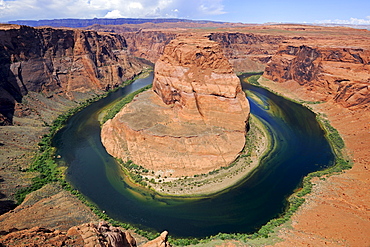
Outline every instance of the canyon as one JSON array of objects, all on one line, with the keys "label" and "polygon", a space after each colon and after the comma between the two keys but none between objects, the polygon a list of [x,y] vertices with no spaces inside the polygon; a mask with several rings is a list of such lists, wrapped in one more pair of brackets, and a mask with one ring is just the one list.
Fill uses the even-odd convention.
[{"label": "canyon", "polygon": [[[202,29],[160,28],[155,29],[145,28],[131,32],[112,32],[126,27],[99,26],[99,32],[92,30],[37,28],[13,25],[2,25],[0,30],[1,84],[0,98],[1,172],[1,208],[5,209],[0,217],[0,230],[9,231],[13,221],[28,228],[38,226],[66,231],[72,226],[88,223],[94,219],[94,214],[68,192],[54,192],[56,196],[51,195],[14,208],[14,192],[29,185],[33,174],[24,172],[30,164],[40,137],[48,131],[48,126],[58,115],[82,101],[119,85],[125,80],[133,77],[149,64],[138,57],[146,59],[153,63],[162,55],[166,45],[179,35],[193,33],[201,33],[220,44],[224,54],[236,72],[264,71],[260,84],[288,97],[300,101],[327,118],[343,137],[347,151],[354,163],[352,169],[326,178],[314,180],[313,192],[307,196],[305,203],[292,218],[292,223],[276,231],[282,241],[275,246],[323,246],[365,246],[370,244],[370,199],[367,192],[370,188],[369,165],[370,156],[369,103],[370,94],[369,51],[370,31],[341,27],[319,27],[304,25],[248,25],[236,27]],[[55,216],[54,221],[39,223],[51,213],[69,209],[72,204],[77,206],[76,213],[85,210],[85,217],[79,218],[72,214]],[[73,199],[69,205],[51,206],[40,211],[38,207],[67,196]],[[22,216],[33,215],[32,219]],[[240,244],[231,242],[224,245]]]}]

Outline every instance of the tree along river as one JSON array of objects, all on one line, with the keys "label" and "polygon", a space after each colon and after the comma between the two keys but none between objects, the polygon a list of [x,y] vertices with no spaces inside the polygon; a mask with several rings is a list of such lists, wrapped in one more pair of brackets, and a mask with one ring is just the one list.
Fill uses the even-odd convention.
[{"label": "tree along river", "polygon": [[54,138],[53,144],[57,149],[57,154],[62,156],[62,161],[68,165],[66,179],[77,189],[114,219],[134,225],[142,229],[158,231],[168,230],[170,235],[180,237],[203,237],[220,233],[252,233],[271,219],[284,212],[287,203],[286,198],[293,193],[302,180],[308,173],[326,168],[334,163],[334,156],[321,128],[317,122],[313,113],[306,108],[287,100],[264,89],[243,83],[243,88],[249,90],[259,97],[258,102],[250,98],[251,113],[258,117],[267,127],[272,136],[273,146],[269,153],[265,155],[257,169],[244,180],[231,188],[218,194],[200,198],[178,198],[161,196],[147,189],[143,189],[123,181],[121,171],[114,158],[107,153],[100,140],[100,126],[98,120],[99,113],[112,102],[152,82],[153,74],[149,77],[136,80],[133,84],[119,90],[83,109],[68,120],[66,127],[59,131]]}]

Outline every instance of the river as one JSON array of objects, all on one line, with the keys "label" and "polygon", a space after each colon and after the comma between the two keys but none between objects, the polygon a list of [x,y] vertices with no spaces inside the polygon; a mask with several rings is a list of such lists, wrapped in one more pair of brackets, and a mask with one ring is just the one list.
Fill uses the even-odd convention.
[{"label": "river", "polygon": [[224,193],[202,198],[174,198],[164,197],[147,190],[139,190],[122,181],[120,169],[115,160],[107,153],[100,140],[100,128],[98,117],[103,108],[120,98],[152,82],[152,76],[137,80],[132,84],[109,95],[109,96],[90,105],[69,119],[65,128],[59,131],[53,139],[53,144],[57,149],[57,153],[68,166],[66,177],[71,184],[90,200],[96,204],[111,217],[117,220],[131,224],[146,230],[160,231],[167,230],[172,236],[181,237],[203,237],[220,233],[251,233],[257,230],[271,219],[282,213],[286,206],[286,198],[293,193],[302,180],[309,172],[320,170],[333,164],[334,156],[321,128],[317,122],[313,113],[300,105],[273,94],[264,89],[243,83],[243,88],[252,92],[260,98],[256,101],[250,98],[251,112],[265,124],[273,138],[273,149],[262,160],[258,168],[248,178]]}]

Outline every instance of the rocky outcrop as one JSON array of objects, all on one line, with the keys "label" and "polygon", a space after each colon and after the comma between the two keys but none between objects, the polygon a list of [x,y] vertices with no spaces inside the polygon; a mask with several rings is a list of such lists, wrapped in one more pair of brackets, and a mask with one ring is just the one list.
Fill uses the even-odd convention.
[{"label": "rocky outcrop", "polygon": [[[32,177],[31,173],[22,172],[29,168],[41,137],[48,132],[48,125],[61,114],[71,108],[76,107],[78,103],[119,85],[124,81],[139,73],[145,66],[141,61],[133,57],[127,50],[126,40],[121,35],[106,33],[102,34],[94,31],[86,31],[70,29],[35,28],[24,26],[0,24],[0,166],[0,202],[1,214],[17,206],[13,203],[15,192],[30,185]],[[61,197],[66,196],[62,192]]]},{"label": "rocky outcrop", "polygon": [[111,226],[107,222],[101,221],[97,225],[92,223],[85,224],[80,226],[73,227],[69,229],[66,235],[69,236],[73,236],[82,238],[84,246],[90,246],[113,247],[137,247],[136,241],[128,231],[124,231],[120,228]]},{"label": "rocky outcrop", "polygon": [[[92,223],[88,223],[72,227],[67,232],[63,231],[39,227],[35,227],[28,229],[21,229],[13,228],[8,231],[0,231],[0,238],[1,246],[46,246],[83,246],[106,247],[137,247],[137,242],[130,232],[118,227],[114,227],[103,221],[96,224]],[[157,238],[142,245],[144,247],[171,247],[167,240],[168,232],[164,231]]]},{"label": "rocky outcrop", "polygon": [[92,97],[85,94],[98,93],[117,86],[141,71],[142,65],[139,61],[131,57],[127,51],[126,42],[122,36],[108,33],[100,34],[96,32],[69,29],[35,28],[12,25],[3,25],[0,29],[0,116],[3,124],[11,124],[15,109],[17,104],[21,104],[24,96],[31,92],[41,93],[48,98],[60,96],[70,100],[79,100],[83,98]]},{"label": "rocky outcrop", "polygon": [[368,106],[370,102],[370,51],[364,48],[344,47],[321,47],[310,45],[306,45],[289,44],[280,47],[277,53],[268,64],[264,74],[265,77],[279,83],[293,81],[304,87],[315,94],[320,94],[319,98],[324,101],[333,100],[344,107],[355,108],[363,108]]},{"label": "rocky outcrop", "polygon": [[249,105],[238,79],[218,44],[204,37],[189,37],[185,36],[176,39],[166,46],[164,53],[155,65],[155,75],[153,83],[153,90],[141,94],[131,103],[121,110],[112,120],[108,120],[102,127],[102,141],[107,150],[111,155],[126,160],[130,159],[135,163],[151,170],[162,172],[166,175],[183,176],[205,173],[230,164],[244,147],[246,130],[249,114]]},{"label": "rocky outcrop", "polygon": [[168,233],[169,232],[165,231],[161,233],[160,236],[155,239],[144,244],[143,247],[171,247],[171,244],[168,243]]},{"label": "rocky outcrop", "polygon": [[96,221],[99,219],[90,209],[77,198],[70,193],[61,188],[61,186],[53,183],[54,184],[48,184],[41,188],[41,189],[28,194],[23,202],[13,210],[2,215],[0,215],[0,230],[10,231],[12,228],[23,229],[30,229],[37,226],[43,227],[49,229],[54,229],[62,231],[67,231],[70,227]]},{"label": "rocky outcrop", "polygon": [[58,230],[51,230],[46,228],[38,227],[34,227],[30,229],[23,229],[21,230],[14,228],[7,232],[2,231],[0,236],[0,240],[1,246],[32,246],[36,247],[41,246],[49,247],[54,246],[85,246],[82,238],[75,235],[70,236],[65,233]]}]

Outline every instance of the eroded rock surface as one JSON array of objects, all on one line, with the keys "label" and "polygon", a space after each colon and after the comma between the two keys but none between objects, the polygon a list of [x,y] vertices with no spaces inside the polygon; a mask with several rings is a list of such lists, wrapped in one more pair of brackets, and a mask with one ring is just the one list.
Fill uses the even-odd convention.
[{"label": "eroded rock surface", "polygon": [[39,190],[33,192],[27,195],[24,201],[14,209],[0,216],[0,231],[9,231],[13,228],[22,229],[26,228],[30,229],[37,226],[49,229],[54,229],[62,231],[67,231],[72,226],[79,225],[93,221],[97,221],[98,217],[85,205],[78,199],[69,192],[62,189],[60,185],[52,183],[54,184],[47,184]]},{"label": "eroded rock surface", "polygon": [[332,100],[341,105],[347,108],[366,108],[370,102],[370,52],[367,48],[357,47],[352,47],[347,45],[339,46],[317,46],[317,44],[292,42],[281,47],[276,54],[268,64],[264,74],[265,77],[279,83],[288,82],[295,82],[317,96],[314,97],[322,101],[328,101]]},{"label": "eroded rock surface", "polygon": [[101,221],[97,225],[92,223],[85,224],[83,225],[70,228],[67,233],[67,236],[75,236],[83,238],[84,246],[123,247],[137,247],[136,241],[129,232],[125,231],[118,227],[111,226],[107,222]]},{"label": "eroded rock surface", "polygon": [[[35,227],[28,229],[21,229],[13,228],[8,231],[0,231],[0,242],[1,246],[62,246],[109,247],[135,247],[139,245],[130,232],[118,227],[111,226],[107,222],[101,221],[98,223],[88,223],[72,227],[66,231],[57,230],[39,227]],[[144,241],[147,243],[139,243],[144,247],[171,247],[167,240],[168,232],[164,231],[155,239],[151,241]]]},{"label": "eroded rock surface", "polygon": [[141,165],[150,170],[161,171],[168,175],[183,176],[205,173],[229,164],[235,159],[244,146],[246,130],[249,114],[249,105],[244,93],[241,88],[240,82],[218,44],[204,37],[184,36],[176,39],[166,46],[164,53],[157,62],[155,68],[155,77],[153,83],[153,90],[141,94],[117,114],[115,118],[106,122],[102,129],[102,142],[110,154],[125,160],[131,159],[135,163]]},{"label": "eroded rock surface", "polygon": [[[116,87],[142,70],[142,63],[131,56],[127,50],[127,45],[125,39],[117,34],[70,29],[34,28],[24,26],[10,25],[0,25],[0,125],[9,125],[13,123],[13,116],[26,113],[19,105],[30,108],[38,104],[25,104],[24,97],[32,92],[41,93],[48,99],[55,99],[43,108],[48,108],[50,104],[62,102],[68,100],[79,100],[92,97],[88,94],[99,93],[111,88]],[[35,114],[32,110],[28,115]]]},{"label": "eroded rock surface", "polygon": [[168,243],[168,232],[166,231],[164,231],[155,239],[144,244],[143,247],[171,247],[171,244]]}]

